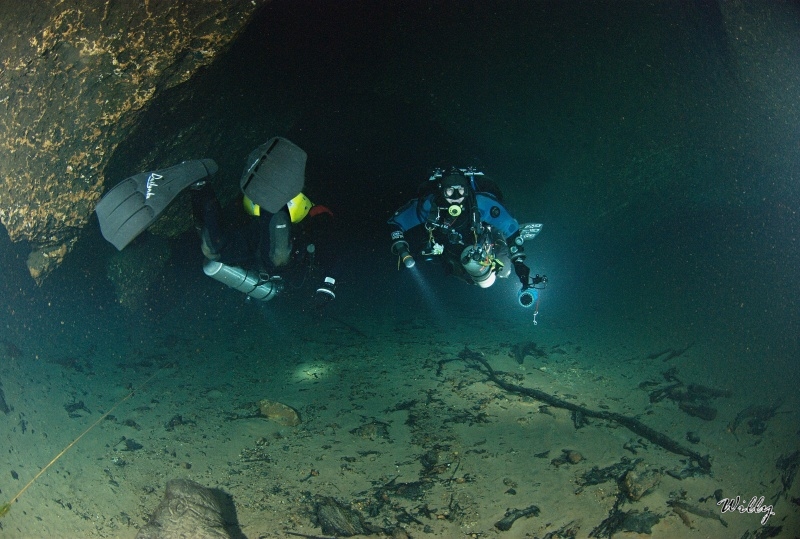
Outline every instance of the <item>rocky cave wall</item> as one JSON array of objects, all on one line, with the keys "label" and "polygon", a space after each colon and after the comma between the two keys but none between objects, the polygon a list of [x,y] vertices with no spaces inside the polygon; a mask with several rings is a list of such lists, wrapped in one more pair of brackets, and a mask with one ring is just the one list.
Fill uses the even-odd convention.
[{"label": "rocky cave wall", "polygon": [[265,0],[188,0],[129,2],[114,0],[41,0],[34,9],[24,2],[0,2],[0,62],[0,183],[0,219],[13,242],[27,240],[32,248],[27,263],[30,274],[39,283],[62,262],[74,245],[105,188],[104,170],[114,150],[124,141],[150,103],[163,92],[192,78],[201,68],[210,64],[235,38]]}]

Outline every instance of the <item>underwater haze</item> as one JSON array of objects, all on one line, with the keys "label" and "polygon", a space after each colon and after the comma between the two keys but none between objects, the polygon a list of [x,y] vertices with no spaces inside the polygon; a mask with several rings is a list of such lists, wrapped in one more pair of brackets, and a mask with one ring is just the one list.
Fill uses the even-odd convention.
[{"label": "underwater haze", "polygon": [[[286,137],[307,152],[306,194],[332,210],[341,226],[336,300],[318,311],[311,291],[299,290],[259,303],[203,274],[204,257],[194,228],[171,238],[148,231],[121,252],[104,240],[94,217],[65,263],[37,288],[25,269],[28,248],[0,234],[4,307],[0,313],[0,501],[12,505],[0,522],[0,534],[9,537],[136,537],[153,518],[170,479],[189,479],[215,492],[222,507],[214,514],[227,537],[351,536],[398,537],[634,537],[793,537],[800,533],[798,414],[800,336],[800,9],[796,2],[273,2],[263,8],[227,54],[188,86],[160,99],[105,171],[109,188],[134,173],[144,155],[165,164],[154,147],[194,126],[241,145],[235,155],[187,138],[182,159],[212,158],[221,165],[214,184],[235,194],[246,155],[272,136]],[[519,305],[514,275],[486,289],[466,284],[419,255],[409,271],[392,255],[389,219],[439,167],[476,167],[501,188],[505,205],[520,223],[543,223],[542,232],[524,245],[529,267],[548,279],[532,309]],[[263,412],[266,399],[298,414],[299,425]],[[243,223],[239,197],[224,199],[224,213]],[[176,537],[164,523],[154,537]]]}]

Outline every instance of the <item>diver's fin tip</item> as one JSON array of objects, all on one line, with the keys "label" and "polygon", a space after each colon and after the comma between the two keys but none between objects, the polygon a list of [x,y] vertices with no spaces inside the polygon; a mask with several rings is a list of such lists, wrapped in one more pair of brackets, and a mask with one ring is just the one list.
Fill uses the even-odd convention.
[{"label": "diver's fin tip", "polygon": [[169,168],[137,174],[122,181],[104,195],[95,208],[100,223],[101,231],[105,239],[121,250],[153,223],[181,191],[195,182],[216,173],[218,166],[211,158],[184,162]]}]

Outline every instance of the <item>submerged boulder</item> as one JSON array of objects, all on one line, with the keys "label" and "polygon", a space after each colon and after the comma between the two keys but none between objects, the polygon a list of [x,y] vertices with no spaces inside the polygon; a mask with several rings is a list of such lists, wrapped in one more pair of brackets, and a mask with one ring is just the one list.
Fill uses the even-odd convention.
[{"label": "submerged boulder", "polygon": [[229,539],[234,536],[228,531],[223,515],[224,505],[215,492],[195,482],[185,479],[172,479],[167,484],[165,496],[152,515],[148,523],[137,532],[136,539],[178,539],[191,537],[197,539]]}]

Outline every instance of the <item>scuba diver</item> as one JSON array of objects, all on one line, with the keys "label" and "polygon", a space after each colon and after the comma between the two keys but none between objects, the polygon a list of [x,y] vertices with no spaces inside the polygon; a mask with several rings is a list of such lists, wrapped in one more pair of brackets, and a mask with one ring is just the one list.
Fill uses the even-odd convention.
[{"label": "scuba diver", "polygon": [[546,286],[547,276],[530,276],[530,269],[525,263],[524,242],[532,239],[540,232],[542,225],[537,223],[519,224],[502,204],[499,189],[483,177],[483,173],[471,168],[451,168],[447,172],[437,168],[421,189],[421,194],[398,209],[388,222],[391,227],[391,251],[406,268],[413,268],[415,261],[405,234],[421,225],[424,232],[420,254],[428,260],[436,260],[443,264],[446,273],[454,275],[469,283],[484,288],[492,286],[498,278],[508,278],[512,266],[522,286],[518,294],[518,302],[524,307],[532,307],[538,299],[538,290]]},{"label": "scuba diver", "polygon": [[203,269],[205,274],[257,300],[266,301],[304,287],[306,282],[315,283],[314,302],[319,309],[336,298],[336,280],[332,273],[335,263],[333,213],[325,206],[313,204],[303,191],[307,153],[286,139],[274,137],[254,150],[248,157],[240,182],[245,212],[254,218],[236,229],[223,226],[221,206],[208,180],[217,170],[217,165],[210,159],[187,161],[170,168],[136,175],[123,181],[107,193],[98,204],[96,210],[104,237],[121,250],[153,222],[182,190],[190,188],[193,215],[201,240],[201,249],[206,259]]}]

